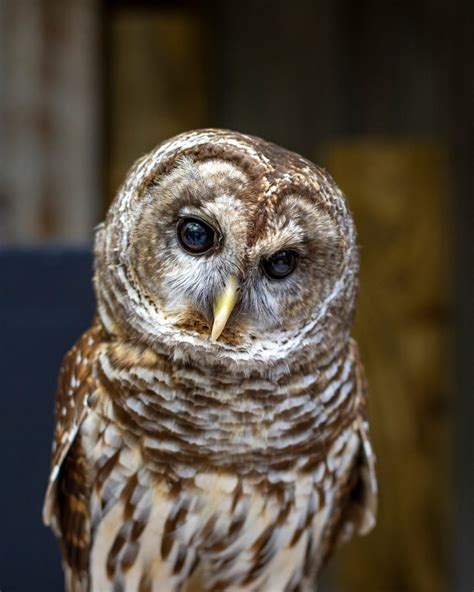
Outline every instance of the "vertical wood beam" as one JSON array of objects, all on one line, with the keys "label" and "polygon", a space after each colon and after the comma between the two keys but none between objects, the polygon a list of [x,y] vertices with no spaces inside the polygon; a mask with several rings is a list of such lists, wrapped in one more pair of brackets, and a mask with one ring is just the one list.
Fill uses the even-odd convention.
[{"label": "vertical wood beam", "polygon": [[98,24],[99,20],[98,0],[79,0],[71,3],[58,0],[4,0],[1,10],[0,31],[3,40],[1,89],[3,126],[0,146],[3,168],[0,211],[2,217],[0,241],[15,243],[35,242],[41,240],[83,241],[91,237],[93,226],[97,221],[100,185],[101,128],[99,119],[100,105]]},{"label": "vertical wood beam", "polygon": [[378,526],[368,537],[352,543],[336,557],[342,576],[342,590],[358,591],[377,590],[412,592],[446,592],[450,587],[452,535],[452,486],[453,482],[452,443],[453,408],[452,387],[452,299],[453,271],[450,263],[452,235],[448,199],[449,164],[446,154],[439,145],[411,140],[379,140],[368,138],[334,144],[327,156],[328,168],[347,195],[358,229],[361,248],[360,296],[355,328],[369,382],[369,409],[376,453],[380,490]]}]

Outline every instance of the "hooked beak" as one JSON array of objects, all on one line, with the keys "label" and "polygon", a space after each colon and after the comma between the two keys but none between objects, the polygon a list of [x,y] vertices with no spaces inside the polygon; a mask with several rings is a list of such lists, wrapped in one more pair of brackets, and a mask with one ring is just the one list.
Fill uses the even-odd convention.
[{"label": "hooked beak", "polygon": [[237,280],[235,276],[230,276],[227,280],[224,288],[217,296],[214,303],[214,320],[210,337],[211,340],[216,341],[223,331],[230,315],[235,305],[237,297]]}]

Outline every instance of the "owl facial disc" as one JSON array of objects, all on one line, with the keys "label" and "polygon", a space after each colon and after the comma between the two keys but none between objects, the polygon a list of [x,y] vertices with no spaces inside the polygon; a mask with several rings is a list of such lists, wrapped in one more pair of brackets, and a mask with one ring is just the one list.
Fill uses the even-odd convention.
[{"label": "owl facial disc", "polygon": [[213,341],[217,341],[223,330],[235,305],[237,297],[237,290],[238,286],[236,276],[230,276],[227,280],[224,288],[217,296],[214,303],[214,319],[210,339]]}]

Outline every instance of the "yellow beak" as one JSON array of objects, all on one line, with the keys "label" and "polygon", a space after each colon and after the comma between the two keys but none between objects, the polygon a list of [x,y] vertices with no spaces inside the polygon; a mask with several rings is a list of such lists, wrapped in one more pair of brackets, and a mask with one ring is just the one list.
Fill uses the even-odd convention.
[{"label": "yellow beak", "polygon": [[214,320],[210,337],[214,342],[218,339],[224,329],[230,315],[235,305],[237,296],[237,280],[235,276],[230,276],[227,281],[225,286],[221,293],[216,298],[214,304]]}]

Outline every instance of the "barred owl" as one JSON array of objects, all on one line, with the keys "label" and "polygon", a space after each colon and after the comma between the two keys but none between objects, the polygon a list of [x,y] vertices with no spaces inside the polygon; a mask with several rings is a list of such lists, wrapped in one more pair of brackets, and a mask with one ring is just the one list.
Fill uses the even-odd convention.
[{"label": "barred owl", "polygon": [[321,569],[335,544],[374,526],[376,485],[366,412],[365,381],[356,343],[349,337],[357,292],[358,256],[353,221],[343,196],[328,174],[302,157],[258,138],[222,130],[201,130],[182,134],[158,146],[133,166],[96,235],[94,280],[98,312],[91,326],[65,357],[59,380],[51,471],[44,507],[44,519],[60,539],[67,590],[74,591],[304,591],[314,590]]}]

